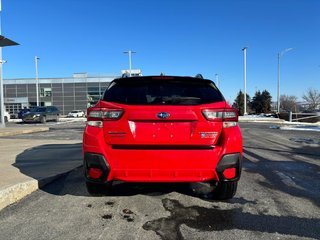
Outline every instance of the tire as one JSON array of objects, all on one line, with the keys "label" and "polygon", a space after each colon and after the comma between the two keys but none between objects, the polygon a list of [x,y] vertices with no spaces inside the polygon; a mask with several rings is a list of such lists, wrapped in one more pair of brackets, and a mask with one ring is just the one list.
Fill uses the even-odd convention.
[{"label": "tire", "polygon": [[237,181],[232,181],[234,182],[219,182],[212,192],[212,198],[218,200],[225,200],[233,198],[233,197],[236,193],[237,189]]},{"label": "tire", "polygon": [[108,195],[111,191],[112,183],[110,182],[104,184],[94,183],[86,181],[86,187],[89,194],[95,196],[101,196]]},{"label": "tire", "polygon": [[44,116],[43,115],[40,119],[41,124],[42,123],[46,123],[46,117]]}]

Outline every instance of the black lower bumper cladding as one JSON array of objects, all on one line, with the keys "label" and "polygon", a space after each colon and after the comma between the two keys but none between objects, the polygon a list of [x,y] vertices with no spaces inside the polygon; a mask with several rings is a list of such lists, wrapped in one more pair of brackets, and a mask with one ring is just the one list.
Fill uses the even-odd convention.
[{"label": "black lower bumper cladding", "polygon": [[[229,181],[238,181],[240,178],[242,166],[242,162],[240,153],[233,153],[231,154],[227,154],[222,157],[217,166],[216,170],[219,177],[219,180],[222,181],[226,182]],[[230,179],[226,179],[223,174],[223,171],[228,168],[236,168],[236,174],[235,178]]]},{"label": "black lower bumper cladding", "polygon": [[[85,153],[84,156],[84,174],[87,180],[98,183],[103,183],[107,182],[107,178],[109,174],[110,170],[110,167],[105,159],[102,155],[94,153]],[[90,168],[97,168],[101,170],[102,170],[102,175],[101,177],[97,179],[93,179],[89,177],[89,173],[88,172]]]}]

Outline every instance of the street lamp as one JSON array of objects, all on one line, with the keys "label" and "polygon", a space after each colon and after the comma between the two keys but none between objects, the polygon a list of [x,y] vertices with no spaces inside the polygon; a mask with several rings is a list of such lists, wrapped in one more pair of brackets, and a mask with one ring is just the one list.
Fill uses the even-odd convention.
[{"label": "street lamp", "polygon": [[[4,62],[3,60],[2,62],[2,47],[10,46],[19,45],[19,44],[1,35],[1,13],[0,16],[0,127],[5,127],[4,114],[4,102],[3,83],[3,77],[2,66]],[[1,0],[0,1],[0,13],[2,9],[1,8]]]},{"label": "street lamp", "polygon": [[132,61],[131,63],[131,57],[133,53],[137,53],[134,51],[128,50],[130,51],[125,51],[122,53],[128,54],[129,60],[129,75],[131,78],[132,63],[131,65]]},{"label": "street lamp", "polygon": [[244,56],[243,54],[244,69],[244,115],[247,115],[247,106],[246,91],[246,51],[247,47],[245,47],[242,49],[243,51]]},{"label": "street lamp", "polygon": [[288,48],[284,50],[279,53],[278,54],[278,73],[277,90],[277,113],[280,113],[280,58],[286,53],[294,49],[292,48]]},{"label": "street lamp", "polygon": [[36,82],[36,105],[39,106],[39,86],[38,71],[38,61],[40,58],[36,56],[34,57],[35,61],[35,66]]},{"label": "street lamp", "polygon": [[218,89],[220,84],[220,83],[218,75],[219,74],[215,74],[215,78]]}]

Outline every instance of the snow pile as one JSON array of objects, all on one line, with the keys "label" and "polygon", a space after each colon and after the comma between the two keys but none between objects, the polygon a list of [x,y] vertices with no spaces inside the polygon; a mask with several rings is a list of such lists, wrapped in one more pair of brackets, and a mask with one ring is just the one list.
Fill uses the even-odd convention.
[{"label": "snow pile", "polygon": [[269,129],[291,130],[308,131],[313,131],[320,132],[320,122],[314,123],[294,122],[289,122],[282,119],[277,118],[271,115],[263,114],[259,115],[251,115],[239,116],[239,122],[260,122],[275,123],[269,127],[271,128]]}]

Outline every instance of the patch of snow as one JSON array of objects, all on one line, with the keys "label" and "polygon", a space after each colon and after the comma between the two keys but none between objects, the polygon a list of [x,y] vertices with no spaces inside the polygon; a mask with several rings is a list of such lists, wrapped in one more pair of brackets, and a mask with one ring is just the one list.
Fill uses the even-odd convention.
[{"label": "patch of snow", "polygon": [[264,114],[260,114],[262,115],[251,115],[239,116],[239,122],[262,122],[277,123],[280,125],[272,125],[268,128],[272,129],[289,130],[310,131],[315,131],[320,132],[320,122],[315,123],[295,122],[289,122],[282,119],[276,118],[272,116],[268,117],[265,117],[268,115]]},{"label": "patch of snow", "polygon": [[320,126],[316,126],[304,125],[294,126],[295,125],[291,126],[280,126],[280,129],[283,130],[290,130],[307,131],[315,131],[320,132]]}]

